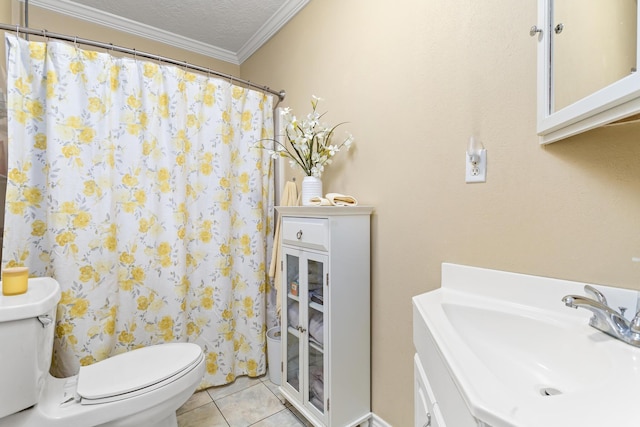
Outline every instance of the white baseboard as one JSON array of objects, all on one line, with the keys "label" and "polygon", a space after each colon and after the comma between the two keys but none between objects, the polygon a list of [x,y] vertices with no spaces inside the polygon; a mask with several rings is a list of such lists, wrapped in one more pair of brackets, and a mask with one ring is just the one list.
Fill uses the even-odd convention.
[{"label": "white baseboard", "polygon": [[393,427],[388,423],[379,417],[375,414],[372,414],[371,423],[371,427]]}]

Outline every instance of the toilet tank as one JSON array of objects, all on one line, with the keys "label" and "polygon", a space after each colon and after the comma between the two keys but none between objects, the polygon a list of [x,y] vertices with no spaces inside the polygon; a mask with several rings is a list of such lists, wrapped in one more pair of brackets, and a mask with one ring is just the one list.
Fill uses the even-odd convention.
[{"label": "toilet tank", "polygon": [[28,280],[28,291],[24,294],[12,296],[0,296],[0,418],[27,408],[36,404],[45,383],[51,363],[55,323],[56,307],[60,297],[60,288],[58,282],[51,278],[34,278]]}]

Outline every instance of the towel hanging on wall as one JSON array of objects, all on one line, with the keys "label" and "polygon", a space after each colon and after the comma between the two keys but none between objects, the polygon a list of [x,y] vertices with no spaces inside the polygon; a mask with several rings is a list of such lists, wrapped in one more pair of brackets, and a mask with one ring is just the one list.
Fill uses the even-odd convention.
[{"label": "towel hanging on wall", "polygon": [[[274,240],[274,245],[271,262],[269,270],[269,277],[273,278],[276,292],[276,310],[278,318],[280,318],[281,304],[280,294],[281,290],[281,271],[278,267],[281,260],[280,245],[281,241],[280,230],[280,220],[276,224]],[[288,181],[285,185],[280,202],[280,206],[296,206],[298,202],[298,197],[296,184],[294,182]]]}]

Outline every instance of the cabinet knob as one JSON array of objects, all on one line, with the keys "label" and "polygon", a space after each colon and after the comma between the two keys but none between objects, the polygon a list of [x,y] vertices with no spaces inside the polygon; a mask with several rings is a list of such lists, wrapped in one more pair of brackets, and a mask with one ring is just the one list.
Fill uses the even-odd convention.
[{"label": "cabinet knob", "polygon": [[543,30],[535,25],[530,28],[530,36],[532,37],[538,34],[542,34]]},{"label": "cabinet knob", "polygon": [[299,240],[301,239],[303,234],[302,230],[299,230],[296,235],[297,239]]},{"label": "cabinet knob", "polygon": [[427,422],[425,423],[423,427],[430,427],[431,425],[431,414],[429,413],[427,413]]}]

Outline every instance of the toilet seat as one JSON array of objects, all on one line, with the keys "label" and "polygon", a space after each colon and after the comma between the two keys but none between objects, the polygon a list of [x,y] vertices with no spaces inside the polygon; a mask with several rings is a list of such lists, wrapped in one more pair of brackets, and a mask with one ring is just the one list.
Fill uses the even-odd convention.
[{"label": "toilet seat", "polygon": [[129,398],[152,391],[174,381],[187,373],[200,363],[203,357],[203,353],[197,345],[182,343],[169,343],[141,348],[112,357],[91,365],[81,367],[77,378],[76,399],[83,405],[92,405],[112,402]]}]

